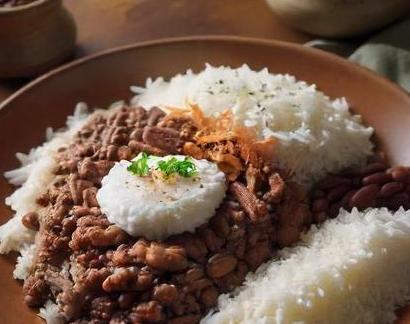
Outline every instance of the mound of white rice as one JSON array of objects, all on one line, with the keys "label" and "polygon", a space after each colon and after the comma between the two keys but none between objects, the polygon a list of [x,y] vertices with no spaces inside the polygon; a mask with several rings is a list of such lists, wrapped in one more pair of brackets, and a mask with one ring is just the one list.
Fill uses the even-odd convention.
[{"label": "mound of white rice", "polygon": [[155,106],[165,107],[169,106],[182,107],[188,102],[198,104],[207,115],[215,115],[227,109],[232,109],[236,120],[246,126],[256,127],[258,133],[261,138],[278,138],[277,160],[281,165],[293,170],[298,181],[309,184],[319,179],[329,172],[336,172],[346,167],[361,165],[372,151],[370,139],[373,129],[362,126],[360,117],[351,115],[348,105],[343,98],[332,101],[314,86],[300,81],[289,75],[272,74],[266,69],[256,72],[245,65],[237,69],[226,67],[214,67],[207,65],[205,70],[198,74],[188,71],[184,74],[173,77],[169,82],[161,78],[154,80],[148,79],[145,87],[130,87],[137,94],[132,102],[147,108]]},{"label": "mound of white rice", "polygon": [[[186,232],[194,232],[196,228],[205,223],[214,215],[216,210],[224,198],[227,187],[225,174],[219,170],[216,164],[206,160],[190,159],[196,168],[196,175],[192,177],[175,177],[173,182],[155,181],[151,173],[149,177],[138,177],[128,171],[131,162],[123,160],[115,164],[102,180],[102,186],[98,191],[96,197],[102,212],[106,215],[108,220],[115,224],[134,237],[143,236],[149,239],[161,240],[175,234]],[[186,157],[181,155],[169,155],[164,157],[149,157],[148,164],[151,172],[157,168],[159,161],[168,161],[172,158],[182,162]],[[140,159],[142,155],[138,155],[134,160]]]},{"label": "mound of white rice", "polygon": [[385,209],[373,209],[361,214],[356,209],[350,213],[344,212],[336,219],[327,221],[320,229],[312,228],[298,247],[285,249],[280,252],[281,261],[273,261],[265,265],[255,274],[249,275],[244,286],[238,290],[234,298],[224,295],[219,298],[220,312],[207,317],[202,323],[320,323],[392,323],[395,318],[394,312],[395,306],[407,304],[410,294],[410,211],[400,210],[394,214]]}]

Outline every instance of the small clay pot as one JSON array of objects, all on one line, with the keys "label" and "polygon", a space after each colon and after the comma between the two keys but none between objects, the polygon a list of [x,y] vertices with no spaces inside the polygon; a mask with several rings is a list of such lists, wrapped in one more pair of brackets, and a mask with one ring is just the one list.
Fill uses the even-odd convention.
[{"label": "small clay pot", "polygon": [[75,46],[76,30],[74,22],[71,16],[63,6],[61,0],[38,0],[28,4],[14,7],[0,7],[0,78],[32,77],[40,74],[61,63],[70,57]]},{"label": "small clay pot", "polygon": [[336,38],[356,36],[368,33],[380,28],[409,13],[410,11],[410,0],[266,0],[269,5],[281,20],[295,28],[319,36]]}]

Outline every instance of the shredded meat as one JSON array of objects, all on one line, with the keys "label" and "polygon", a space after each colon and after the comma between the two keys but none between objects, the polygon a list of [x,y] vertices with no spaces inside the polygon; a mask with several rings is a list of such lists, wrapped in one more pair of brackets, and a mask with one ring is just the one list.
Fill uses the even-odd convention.
[{"label": "shredded meat", "polygon": [[243,209],[248,215],[253,222],[257,222],[265,216],[268,212],[266,204],[264,201],[258,199],[255,194],[254,194],[247,189],[245,185],[237,181],[231,184],[230,189],[231,192]]}]

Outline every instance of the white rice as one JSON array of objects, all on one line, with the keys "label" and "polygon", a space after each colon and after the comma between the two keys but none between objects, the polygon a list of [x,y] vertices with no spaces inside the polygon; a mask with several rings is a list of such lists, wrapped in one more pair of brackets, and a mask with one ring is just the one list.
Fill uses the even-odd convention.
[{"label": "white rice", "polygon": [[249,275],[244,286],[238,290],[234,298],[224,295],[219,298],[219,305],[220,312],[207,317],[201,322],[208,324],[219,323],[341,323],[391,323],[395,320],[394,307],[404,305],[409,301],[410,291],[410,211],[400,210],[393,214],[385,209],[373,209],[363,213],[354,210],[350,213],[342,212],[337,219],[327,221],[320,229],[312,228],[297,247],[280,250],[281,261],[270,261],[255,274]]},{"label": "white rice", "polygon": [[34,261],[36,246],[35,244],[32,244],[28,245],[24,245],[19,252],[20,252],[21,255],[17,258],[17,261],[15,269],[13,273],[13,276],[15,279],[24,280],[27,278]]},{"label": "white rice", "polygon": [[59,148],[70,143],[75,133],[83,126],[87,119],[87,108],[85,104],[78,104],[76,108],[73,116],[69,116],[67,120],[67,130],[53,133],[51,129],[47,129],[47,135],[48,141],[38,147],[31,149],[28,154],[18,153],[16,155],[21,164],[20,168],[4,173],[10,183],[21,187],[14,191],[12,195],[6,198],[6,204],[11,207],[15,214],[8,222],[0,227],[0,253],[7,253],[11,251],[20,251],[25,245],[33,243],[35,232],[23,226],[21,220],[24,215],[30,211],[36,211],[40,207],[36,204],[36,200],[41,192],[47,187],[53,178],[56,165],[55,156]]},{"label": "white rice", "polygon": [[47,324],[62,324],[65,322],[64,321],[63,317],[59,314],[58,305],[57,305],[50,300],[48,300],[45,304],[43,308],[41,308],[39,313],[38,315],[45,320]]},{"label": "white rice", "polygon": [[[133,237],[143,236],[148,239],[157,240],[165,239],[172,235],[187,232],[195,232],[196,228],[205,223],[214,215],[216,210],[223,200],[227,190],[225,174],[219,170],[216,164],[206,160],[190,159],[196,168],[197,174],[193,177],[183,177],[177,176],[170,182],[159,180],[152,173],[158,166],[159,161],[167,161],[173,158],[182,162],[186,157],[182,155],[170,155],[162,157],[150,157],[147,162],[150,169],[149,177],[137,177],[127,170],[132,162],[124,160],[116,163],[102,180],[101,187],[97,193],[96,198],[102,211],[110,222],[115,224]],[[140,159],[142,155],[140,153],[134,160]]]},{"label": "white rice", "polygon": [[[283,260],[266,264],[255,274],[249,275],[245,286],[237,290],[235,297],[221,296],[219,300],[220,312],[207,317],[203,323],[330,323],[356,323],[391,322],[394,318],[394,306],[404,304],[410,293],[410,256],[407,252],[410,247],[410,212],[399,211],[394,216],[386,210],[375,210],[362,214],[354,210],[351,214],[345,213],[337,219],[326,222],[320,230],[313,228],[304,238],[301,246],[281,251],[280,256]],[[261,138],[278,138],[277,160],[284,166],[293,170],[297,181],[310,185],[329,172],[336,172],[345,167],[363,164],[373,148],[370,140],[373,130],[360,125],[360,116],[352,116],[344,99],[331,100],[311,85],[296,80],[293,76],[271,74],[265,69],[256,73],[245,65],[238,69],[207,67],[202,73],[194,74],[190,71],[167,82],[160,78],[154,81],[148,80],[145,88],[131,87],[137,93],[132,102],[147,107],[185,106],[187,102],[197,103],[209,115],[215,115],[226,109],[232,109],[236,120],[250,127],[255,126]],[[51,129],[47,130],[47,142],[26,154],[16,153],[22,167],[4,174],[11,183],[20,187],[5,201],[15,212],[15,216],[7,223],[0,227],[0,253],[6,253],[13,250],[21,252],[14,274],[15,278],[24,280],[33,262],[35,233],[25,228],[21,223],[22,216],[27,212],[37,210],[36,198],[53,179],[56,166],[55,156],[59,148],[70,143],[74,135],[88,120],[87,106],[79,103],[73,116],[68,117],[66,130],[54,133]],[[56,324],[63,323],[56,304],[49,300],[39,314],[49,323]],[[68,269],[75,275],[75,268]],[[109,110],[117,108],[117,102]],[[99,109],[96,113],[108,113]]]},{"label": "white rice", "polygon": [[188,103],[196,103],[207,115],[214,115],[231,108],[237,121],[249,127],[254,126],[261,138],[276,138],[279,142],[276,155],[279,164],[294,171],[296,180],[302,183],[311,184],[330,172],[336,172],[346,167],[364,164],[367,155],[371,155],[373,146],[370,140],[373,130],[362,125],[360,116],[352,116],[345,98],[332,100],[316,89],[315,85],[310,85],[289,75],[272,74],[266,69],[257,72],[244,65],[236,70],[226,67],[214,67],[207,65],[205,70],[196,75],[189,69],[186,74],[174,76],[169,82],[160,77],[155,80],[148,79],[145,87],[130,87],[136,94],[132,102],[149,109],[154,106],[165,107],[184,107]]}]

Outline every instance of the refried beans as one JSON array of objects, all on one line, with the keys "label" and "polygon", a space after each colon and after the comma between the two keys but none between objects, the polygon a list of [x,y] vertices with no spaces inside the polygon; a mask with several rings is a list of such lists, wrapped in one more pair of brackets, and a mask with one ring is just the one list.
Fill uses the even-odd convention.
[{"label": "refried beans", "polygon": [[[301,232],[311,224],[312,219],[306,194],[300,186],[288,180],[286,175],[258,156],[251,159],[243,151],[235,136],[212,143],[196,143],[195,136],[198,130],[194,121],[186,116],[166,118],[164,112],[155,107],[148,112],[141,108],[123,106],[107,117],[97,115],[79,131],[72,144],[59,150],[57,157],[58,165],[53,182],[36,201],[42,208],[36,213],[28,213],[23,219],[23,225],[38,231],[36,242],[37,248],[34,265],[24,285],[25,301],[31,307],[42,306],[48,298],[55,301],[66,321],[72,323],[196,323],[216,305],[218,296],[240,286],[248,272],[256,270],[260,265],[274,256],[277,249],[297,241]],[[115,225],[110,223],[100,209],[96,197],[102,179],[117,161],[131,159],[141,152],[159,156],[182,153],[194,149],[204,153],[208,159],[217,161],[223,171],[234,161],[238,166],[236,174],[230,173],[228,191],[223,202],[209,222],[197,228],[194,233],[185,233],[172,236],[162,241],[151,241],[141,237],[132,237]],[[220,161],[221,154],[229,159]]]}]

